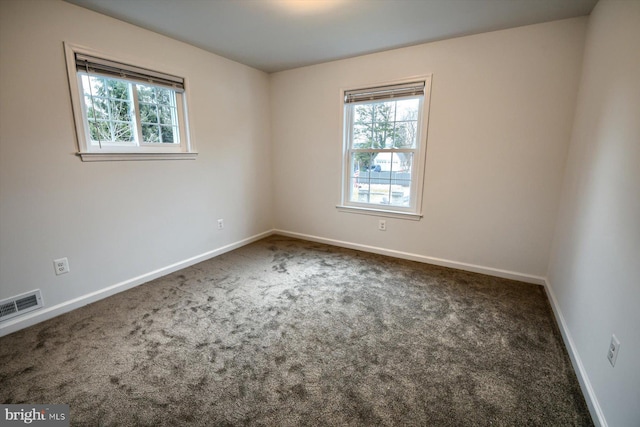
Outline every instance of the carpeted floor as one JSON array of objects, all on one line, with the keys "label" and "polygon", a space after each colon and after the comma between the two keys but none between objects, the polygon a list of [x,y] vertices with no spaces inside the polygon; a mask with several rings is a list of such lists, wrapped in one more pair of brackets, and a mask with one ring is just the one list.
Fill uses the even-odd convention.
[{"label": "carpeted floor", "polygon": [[276,235],[0,339],[0,400],[4,403],[70,403],[72,425],[179,426],[189,424],[207,426],[588,426],[593,425],[542,287],[282,237]]}]

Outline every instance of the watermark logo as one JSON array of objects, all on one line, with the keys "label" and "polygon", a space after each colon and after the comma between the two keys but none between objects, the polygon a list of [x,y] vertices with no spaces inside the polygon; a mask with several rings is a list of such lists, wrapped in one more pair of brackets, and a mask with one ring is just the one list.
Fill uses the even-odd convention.
[{"label": "watermark logo", "polygon": [[69,405],[55,404],[57,405],[42,405],[12,404],[10,405],[0,404],[0,425],[5,426],[22,426],[27,425],[43,427],[69,427],[70,423],[69,414]]}]

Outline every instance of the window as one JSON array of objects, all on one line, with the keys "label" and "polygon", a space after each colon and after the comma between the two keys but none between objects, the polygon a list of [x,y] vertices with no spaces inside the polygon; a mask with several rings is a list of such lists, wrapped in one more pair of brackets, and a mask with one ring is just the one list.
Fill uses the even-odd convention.
[{"label": "window", "polygon": [[80,155],[83,161],[109,160],[194,159],[196,152],[189,139],[183,78],[123,63],[65,43],[70,86]]},{"label": "window", "polygon": [[420,218],[422,186],[426,149],[426,135],[430,78],[399,84],[344,91],[344,135],[343,184],[342,209],[380,215],[416,219]]}]

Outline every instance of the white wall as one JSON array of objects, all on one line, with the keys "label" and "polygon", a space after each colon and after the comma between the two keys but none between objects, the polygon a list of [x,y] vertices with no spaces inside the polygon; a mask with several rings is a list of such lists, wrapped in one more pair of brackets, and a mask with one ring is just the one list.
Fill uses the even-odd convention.
[{"label": "white wall", "polygon": [[[573,350],[580,361],[608,425],[619,427],[640,425],[640,79],[640,1],[600,1],[589,18],[583,70],[555,240],[548,276],[550,285],[565,323],[565,328],[573,342]],[[612,332],[622,343],[616,365],[613,369],[605,357]]]},{"label": "white wall", "polygon": [[[587,18],[577,18],[453,39],[276,73],[271,76],[271,93],[274,193],[274,216],[277,229],[331,239],[515,272],[524,276],[544,277],[546,273],[578,85]],[[339,212],[334,207],[340,203],[341,181],[342,120],[341,89],[391,81],[433,72],[433,77],[423,206],[424,217],[420,222],[387,218],[387,232],[377,231],[377,217]]]},{"label": "white wall", "polygon": [[[267,74],[151,32],[64,2],[54,1],[0,1],[0,257],[0,299],[40,287],[47,307],[54,306],[272,229],[269,95]],[[183,76],[188,79],[191,135],[200,153],[196,161],[168,161],[84,163],[74,154],[77,150],[62,41],[82,45]],[[55,277],[52,259],[68,256],[71,273]],[[225,230],[216,230],[216,218],[225,218]]]}]

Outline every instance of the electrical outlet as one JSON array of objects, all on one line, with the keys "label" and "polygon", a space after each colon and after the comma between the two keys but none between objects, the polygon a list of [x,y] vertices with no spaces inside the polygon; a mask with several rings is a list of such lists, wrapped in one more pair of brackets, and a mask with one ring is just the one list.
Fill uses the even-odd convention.
[{"label": "electrical outlet", "polygon": [[386,231],[386,220],[379,220],[379,222],[378,227],[379,231]]},{"label": "electrical outlet", "polygon": [[607,355],[607,358],[613,367],[615,367],[615,365],[617,358],[620,346],[620,342],[619,341],[615,335],[613,335],[612,334],[611,341]]},{"label": "electrical outlet", "polygon": [[217,222],[217,226],[218,230],[220,230],[224,229],[224,220],[222,219],[218,219]]},{"label": "electrical outlet", "polygon": [[54,260],[54,266],[56,275],[59,275],[64,274],[70,272],[69,263],[68,264],[68,259],[66,257],[64,258]]}]

